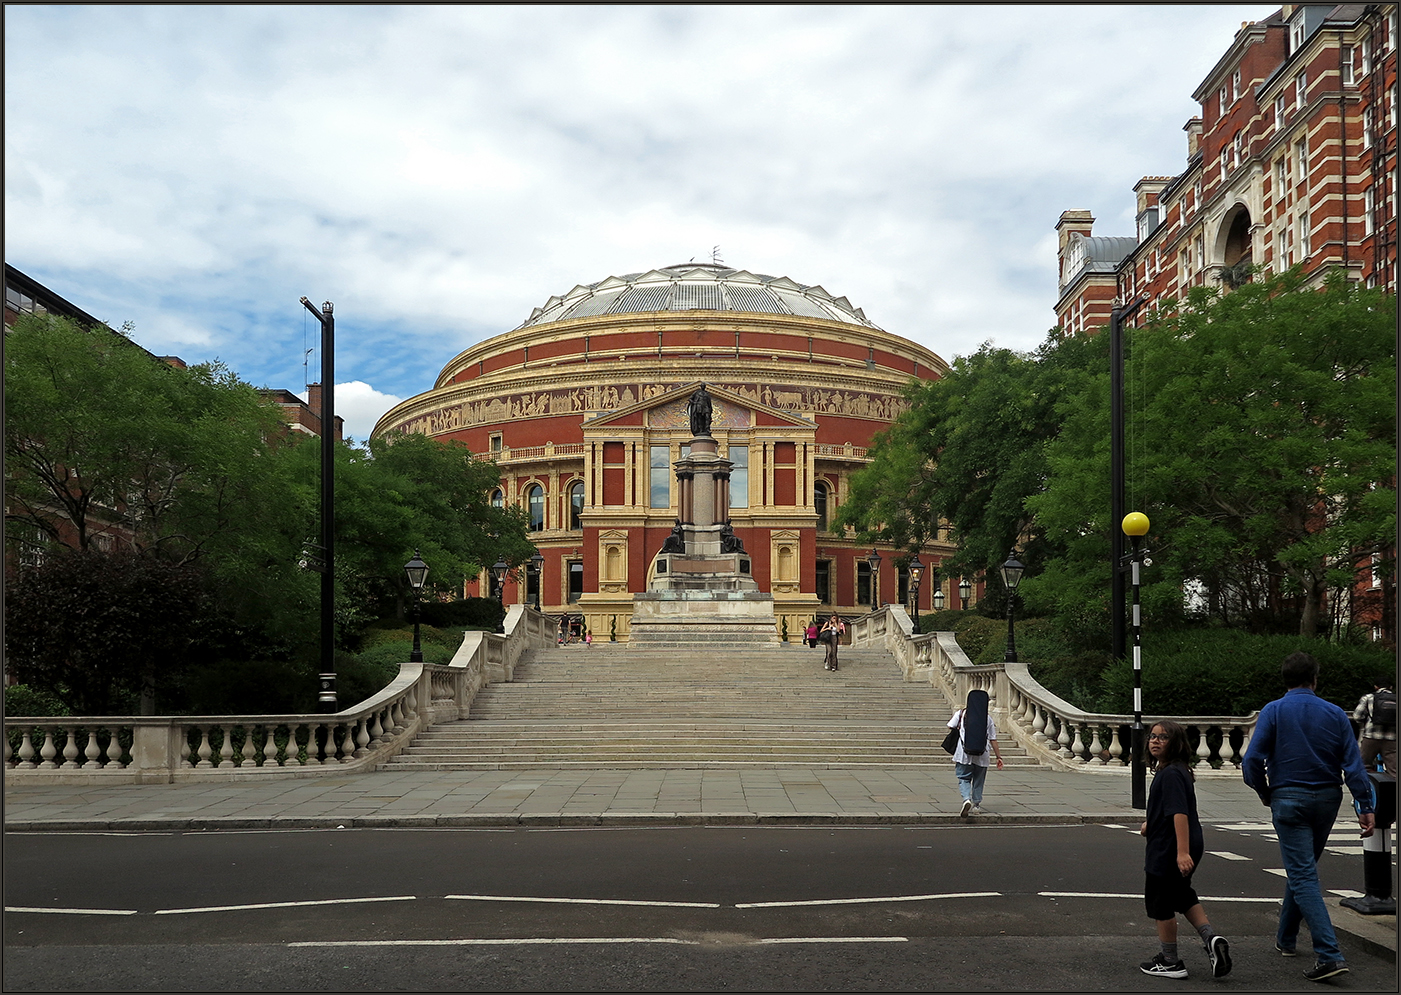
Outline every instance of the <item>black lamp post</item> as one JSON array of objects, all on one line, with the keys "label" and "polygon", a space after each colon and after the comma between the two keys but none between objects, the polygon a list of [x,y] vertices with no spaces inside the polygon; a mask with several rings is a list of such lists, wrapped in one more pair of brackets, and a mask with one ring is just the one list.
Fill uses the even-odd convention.
[{"label": "black lamp post", "polygon": [[919,594],[921,582],[926,568],[919,558],[917,550],[915,555],[908,565],[912,589],[913,611],[913,621],[915,633],[919,633]]},{"label": "black lamp post", "polygon": [[534,608],[537,612],[541,612],[540,590],[544,558],[538,548],[528,562],[528,573],[534,578],[535,586]]},{"label": "black lamp post", "polygon": [[870,571],[871,593],[871,609],[873,613],[879,607],[878,590],[878,572],[882,559],[873,545],[872,550],[866,558]]},{"label": "black lamp post", "polygon": [[960,598],[960,609],[967,609],[973,587],[967,577],[960,579],[958,586]]},{"label": "black lamp post", "polygon": [[413,558],[403,567],[409,584],[414,594],[414,634],[410,662],[423,662],[420,640],[420,596],[429,568],[420,558],[416,549]]},{"label": "black lamp post", "polygon": [[504,634],[504,583],[510,567],[502,558],[490,568],[492,576],[496,586],[499,605],[501,609],[501,617],[496,630],[498,634]]},{"label": "black lamp post", "polygon": [[1018,662],[1014,638],[1014,607],[1016,591],[1025,569],[1024,565],[1012,554],[1008,558],[1000,568],[1000,572],[1007,591],[1007,607],[1008,633],[1005,657],[1005,662]]}]

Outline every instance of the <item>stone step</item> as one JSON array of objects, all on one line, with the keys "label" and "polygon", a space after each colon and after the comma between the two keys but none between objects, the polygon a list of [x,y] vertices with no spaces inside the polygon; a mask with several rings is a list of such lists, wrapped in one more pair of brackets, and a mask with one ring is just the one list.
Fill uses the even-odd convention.
[{"label": "stone step", "polygon": [[[905,683],[890,653],[878,648],[841,649],[839,672],[823,670],[824,652],[796,644],[764,644],[726,652],[699,630],[681,647],[646,643],[577,645],[531,651],[516,665],[513,681],[482,688],[466,720],[434,726],[387,764],[396,769],[454,770],[579,768],[662,769],[709,767],[951,767],[952,759],[939,748],[951,710],[941,695],[927,684]],[[1020,749],[1003,751],[1009,765],[1033,765]]]}]

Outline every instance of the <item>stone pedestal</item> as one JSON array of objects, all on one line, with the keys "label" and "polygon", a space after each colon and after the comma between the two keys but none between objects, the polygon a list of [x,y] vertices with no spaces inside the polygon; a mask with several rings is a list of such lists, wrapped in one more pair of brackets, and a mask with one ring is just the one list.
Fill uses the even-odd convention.
[{"label": "stone pedestal", "polygon": [[647,591],[634,595],[628,645],[691,648],[702,646],[735,646],[778,642],[773,596],[762,592],[752,575],[752,560],[728,524],[729,478],[734,463],[719,456],[716,441],[706,432],[693,436],[689,455],[674,464],[679,493],[678,525],[652,563]]}]

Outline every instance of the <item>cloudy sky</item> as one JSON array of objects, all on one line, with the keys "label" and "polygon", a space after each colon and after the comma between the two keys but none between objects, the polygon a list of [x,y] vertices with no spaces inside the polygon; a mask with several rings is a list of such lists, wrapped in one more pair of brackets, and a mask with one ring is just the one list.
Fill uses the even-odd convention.
[{"label": "cloudy sky", "polygon": [[304,348],[319,346],[318,328],[297,299],[336,303],[338,408],[359,438],[393,402],[429,388],[443,363],[476,340],[512,329],[549,296],[615,274],[708,257],[716,244],[726,264],[818,284],[862,307],[874,322],[952,359],[986,342],[1031,349],[1054,321],[1056,220],[1063,209],[1092,209],[1099,234],[1132,234],[1134,182],[1145,174],[1174,174],[1185,166],[1184,122],[1199,110],[1190,95],[1241,25],[1277,8],[1257,5],[1086,7],[59,7],[8,5],[5,10],[6,260],[111,324],[133,321],[141,345],[194,362],[219,358],[253,384],[302,389]]}]

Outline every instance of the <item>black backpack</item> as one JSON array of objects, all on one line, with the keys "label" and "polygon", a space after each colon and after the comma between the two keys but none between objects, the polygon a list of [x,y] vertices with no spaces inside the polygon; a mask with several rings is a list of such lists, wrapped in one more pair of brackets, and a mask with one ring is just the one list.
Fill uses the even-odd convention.
[{"label": "black backpack", "polygon": [[1371,704],[1369,708],[1369,720],[1371,724],[1379,726],[1392,727],[1396,726],[1397,704],[1395,692],[1390,690],[1380,690],[1373,694]]}]

